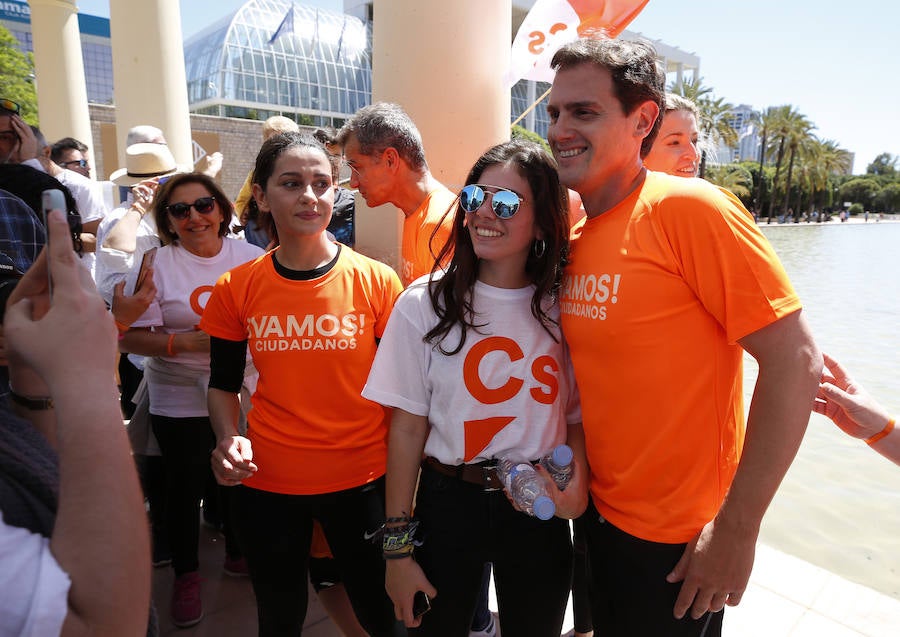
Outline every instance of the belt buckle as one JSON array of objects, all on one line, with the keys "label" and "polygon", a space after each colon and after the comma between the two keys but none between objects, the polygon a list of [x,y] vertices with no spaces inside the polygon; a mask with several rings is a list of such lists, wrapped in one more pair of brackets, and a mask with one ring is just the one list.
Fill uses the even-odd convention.
[{"label": "belt buckle", "polygon": [[502,490],[503,486],[496,472],[496,465],[481,465],[483,490],[487,492]]}]

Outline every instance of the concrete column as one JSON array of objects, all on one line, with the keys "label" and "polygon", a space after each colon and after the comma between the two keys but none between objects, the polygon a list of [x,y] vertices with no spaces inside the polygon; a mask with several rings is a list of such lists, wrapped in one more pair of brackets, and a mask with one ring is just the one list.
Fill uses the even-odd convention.
[{"label": "concrete column", "polygon": [[71,136],[91,146],[92,138],[76,5],[73,0],[29,0],[35,66],[36,88],[41,131],[50,143],[67,136]]},{"label": "concrete column", "polygon": [[164,132],[169,146],[179,165],[192,166],[193,162],[180,12],[178,0],[110,0],[110,19],[116,113],[118,154],[122,157],[128,130],[135,125],[146,124],[159,127]]},{"label": "concrete column", "polygon": [[[441,3],[418,0],[375,0],[373,20],[373,101],[398,102],[410,115],[422,134],[428,163],[434,176],[452,190],[458,189],[475,160],[490,146],[510,138],[510,94],[502,78],[508,67],[511,44],[511,0],[455,0]],[[398,211],[394,223],[386,223],[384,210],[369,211],[358,197],[356,218],[358,243],[363,251],[393,262],[399,252],[402,213]]]}]

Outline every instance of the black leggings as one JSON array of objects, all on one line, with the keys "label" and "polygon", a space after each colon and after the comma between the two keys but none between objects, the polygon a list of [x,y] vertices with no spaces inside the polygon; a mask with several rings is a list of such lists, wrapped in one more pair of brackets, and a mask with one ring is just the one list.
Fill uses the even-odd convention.
[{"label": "black leggings", "polygon": [[385,571],[380,546],[363,536],[378,531],[384,519],[384,477],[371,484],[333,493],[313,495],[288,495],[262,491],[242,486],[234,487],[234,522],[240,544],[244,550],[257,603],[260,637],[300,636],[307,611],[309,553],[314,519],[320,521],[354,610],[362,626],[374,637],[402,637],[406,630],[395,619],[392,604],[385,591]]}]

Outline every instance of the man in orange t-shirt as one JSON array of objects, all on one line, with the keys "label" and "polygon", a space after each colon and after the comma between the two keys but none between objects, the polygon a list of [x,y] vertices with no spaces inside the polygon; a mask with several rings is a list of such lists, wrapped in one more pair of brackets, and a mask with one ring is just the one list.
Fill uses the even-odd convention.
[{"label": "man in orange t-shirt", "polygon": [[[724,604],[737,605],[749,580],[761,518],[802,441],[821,368],[821,358],[801,313],[800,304],[774,252],[736,197],[704,181],[648,172],[641,161],[658,133],[665,85],[650,44],[607,40],[579,40],[558,50],[551,64],[557,70],[548,105],[550,120],[548,137],[563,184],[581,194],[587,218],[573,229],[572,253],[560,299],[562,319],[581,395],[592,499],[585,523],[591,567],[593,624],[600,634],[720,636]],[[741,369],[743,350],[755,357],[760,369],[745,435]]]},{"label": "man in orange t-shirt", "polygon": [[455,195],[432,176],[427,165],[420,133],[408,115],[397,104],[377,103],[359,110],[347,120],[336,136],[336,143],[342,147],[345,161],[351,170],[350,187],[357,189],[370,208],[392,203],[405,214],[402,237],[400,275],[404,286],[432,271],[436,260],[450,235],[453,215],[447,213],[455,201]]}]

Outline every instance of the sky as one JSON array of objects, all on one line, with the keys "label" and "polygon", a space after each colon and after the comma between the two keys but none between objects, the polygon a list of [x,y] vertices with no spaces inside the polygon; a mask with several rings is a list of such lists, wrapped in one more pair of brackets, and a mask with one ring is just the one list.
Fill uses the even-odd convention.
[{"label": "sky", "polygon": [[[854,173],[864,173],[868,164],[883,151],[900,157],[900,3],[881,0],[756,0],[746,3],[718,0],[651,0],[627,28],[699,56],[702,83],[713,89],[713,95],[735,105],[748,104],[757,110],[790,103],[817,127],[813,132],[820,138],[834,140],[843,148],[855,154]],[[182,27],[186,38],[242,5],[245,0],[181,0]],[[76,0],[80,12],[109,17],[109,0]],[[297,0],[297,3],[342,11],[343,0]]]}]

